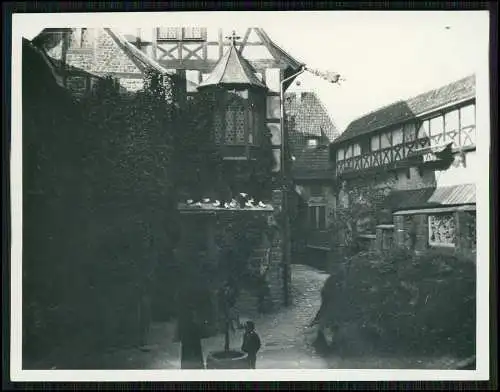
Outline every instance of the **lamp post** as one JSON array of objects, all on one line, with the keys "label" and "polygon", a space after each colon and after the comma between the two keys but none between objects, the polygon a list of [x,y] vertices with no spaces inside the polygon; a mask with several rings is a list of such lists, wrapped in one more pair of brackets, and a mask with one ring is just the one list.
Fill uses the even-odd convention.
[{"label": "lamp post", "polygon": [[281,166],[283,193],[283,210],[284,232],[284,300],[285,306],[289,306],[289,269],[291,258],[291,243],[288,201],[289,183],[287,162],[288,146],[288,130],[285,124],[285,110],[284,97],[285,83],[294,78],[307,71],[333,84],[338,84],[344,80],[338,73],[329,71],[321,71],[309,68],[304,64],[299,71],[292,75],[283,79],[280,83],[280,125],[282,138],[281,139]]}]

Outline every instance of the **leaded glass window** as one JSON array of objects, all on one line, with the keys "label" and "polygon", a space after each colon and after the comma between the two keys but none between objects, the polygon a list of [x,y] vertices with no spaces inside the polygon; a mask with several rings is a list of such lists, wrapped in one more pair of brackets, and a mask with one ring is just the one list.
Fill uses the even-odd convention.
[{"label": "leaded glass window", "polygon": [[236,138],[236,144],[244,144],[245,142],[245,135],[246,131],[245,122],[245,112],[244,107],[240,106],[235,109],[235,125],[234,123]]},{"label": "leaded glass window", "polygon": [[198,40],[202,39],[202,28],[196,27],[190,27],[188,28],[184,28],[183,31],[183,38],[185,39]]},{"label": "leaded glass window", "polygon": [[158,31],[158,39],[163,40],[176,40],[180,39],[180,29],[175,27],[168,27],[166,28],[159,28]]},{"label": "leaded glass window", "polygon": [[429,229],[429,244],[436,246],[448,246],[452,247],[455,246],[456,238],[456,222],[455,218],[453,214],[440,214],[438,215],[430,215],[428,219]]},{"label": "leaded glass window", "polygon": [[214,120],[214,132],[215,144],[219,145],[222,143],[224,131],[222,117],[220,113],[215,113]]},{"label": "leaded glass window", "polygon": [[235,117],[235,112],[237,111],[237,107],[232,106],[231,105],[226,112],[225,121],[225,143],[228,144],[236,144],[236,140]]}]

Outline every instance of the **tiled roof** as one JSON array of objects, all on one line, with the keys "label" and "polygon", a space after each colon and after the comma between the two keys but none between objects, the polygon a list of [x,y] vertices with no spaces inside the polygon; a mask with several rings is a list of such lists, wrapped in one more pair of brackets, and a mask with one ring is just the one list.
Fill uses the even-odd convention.
[{"label": "tiled roof", "polygon": [[334,144],[393,125],[407,121],[429,111],[436,109],[445,105],[451,104],[475,97],[475,75],[471,75],[444,86],[409,99],[397,102],[379,109],[351,122],[343,133],[335,140]]},{"label": "tiled roof", "polygon": [[439,187],[435,188],[431,187],[405,191],[393,191],[387,198],[384,204],[393,211],[413,209],[430,208],[434,207],[449,206],[468,204],[476,204],[476,189],[475,184],[460,184],[462,185]]},{"label": "tiled roof", "polygon": [[333,178],[334,172],[329,159],[329,152],[328,147],[323,145],[318,147],[305,147],[301,150],[294,153],[294,157],[295,159],[292,164],[292,174],[295,179],[324,179]]},{"label": "tiled roof", "polygon": [[[338,136],[337,128],[319,98],[312,92],[286,93],[285,111],[289,120],[288,124],[289,130],[289,140],[292,153],[295,158],[292,165],[292,171],[295,178],[311,179],[318,178],[331,178],[333,175],[333,170],[329,158],[328,144]],[[310,136],[318,139],[318,147],[307,147],[307,140]]]},{"label": "tiled roof", "polygon": [[291,119],[289,127],[300,134],[322,137],[328,143],[332,142],[339,134],[338,130],[328,112],[321,101],[314,92],[299,92],[295,93],[291,92],[285,94],[285,111],[287,116]]},{"label": "tiled roof", "polygon": [[115,41],[121,47],[124,52],[128,56],[133,60],[138,61],[145,66],[153,69],[163,74],[168,74],[167,70],[157,62],[137,48],[137,47],[132,44],[123,36],[119,33],[109,28],[105,28],[105,30]]},{"label": "tiled roof", "polygon": [[198,87],[203,87],[222,84],[239,84],[255,86],[262,88],[266,88],[266,86],[259,80],[255,74],[256,72],[250,64],[239,52],[233,44],[229,48],[216,65],[206,80],[201,83]]}]

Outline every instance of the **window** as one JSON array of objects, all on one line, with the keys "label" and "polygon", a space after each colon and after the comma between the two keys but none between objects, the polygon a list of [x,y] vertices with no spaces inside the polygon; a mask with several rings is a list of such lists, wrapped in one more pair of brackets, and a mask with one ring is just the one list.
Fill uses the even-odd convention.
[{"label": "window", "polygon": [[172,40],[176,41],[181,40],[186,40],[203,41],[204,39],[203,28],[197,27],[186,27],[182,28],[176,27],[168,27],[164,28],[158,28],[157,33],[157,40]]},{"label": "window", "polygon": [[381,147],[382,149],[387,148],[392,146],[392,136],[391,132],[386,132],[381,135]]},{"label": "window", "polygon": [[403,143],[403,129],[401,128],[397,129],[395,129],[392,134],[392,144],[395,146]]},{"label": "window", "polygon": [[475,125],[475,105],[473,104],[460,108],[460,124],[462,129],[466,127],[473,126]]},{"label": "window", "polygon": [[[222,144],[230,146],[236,146],[255,145],[261,142],[259,140],[262,130],[264,117],[264,105],[258,102],[254,104],[251,103],[254,98],[250,97],[247,90],[231,93],[227,105],[219,107],[213,118],[213,132],[215,144]],[[273,140],[280,136],[278,127],[276,136],[274,134]]]},{"label": "window", "polygon": [[455,131],[459,129],[459,114],[458,110],[454,110],[445,114],[445,130],[446,132]]},{"label": "window", "polygon": [[416,138],[416,128],[414,123],[404,124],[404,141],[406,142],[410,142],[415,140]]},{"label": "window", "polygon": [[454,247],[456,240],[456,221],[454,215],[450,213],[451,214],[445,214],[431,215],[428,217],[429,239],[429,245],[434,246],[439,246]]},{"label": "window", "polygon": [[344,149],[338,149],[337,152],[337,161],[341,161],[344,160]]},{"label": "window", "polygon": [[169,28],[158,28],[157,33],[157,39],[162,40],[179,40],[181,35],[181,32],[179,28],[171,27],[167,27]]},{"label": "window", "polygon": [[471,104],[460,109],[460,119],[461,137],[461,141],[462,145],[474,145],[476,141],[475,113],[475,105]]},{"label": "window", "polygon": [[230,104],[226,112],[226,125],[225,140],[225,144],[232,145],[245,144],[245,134],[246,130],[245,123],[245,111],[242,105],[238,105],[238,104],[234,102]]},{"label": "window", "polygon": [[308,138],[307,141],[307,146],[310,147],[317,147],[318,145],[318,140],[315,138]]},{"label": "window", "polygon": [[371,137],[371,151],[375,151],[380,150],[380,135],[376,135]]},{"label": "window", "polygon": [[439,116],[431,119],[430,120],[430,136],[442,135],[444,132],[444,125],[443,116]]},{"label": "window", "polygon": [[219,113],[215,113],[214,120],[213,129],[214,127],[215,140],[215,144],[220,145],[222,142],[224,131],[224,127],[222,117]]},{"label": "window", "polygon": [[353,156],[357,156],[361,155],[361,146],[358,144],[354,144],[353,147]]},{"label": "window", "polygon": [[345,159],[348,159],[352,157],[352,145],[351,145],[345,148]]},{"label": "window", "polygon": [[322,230],[326,228],[326,206],[320,205],[316,206],[310,206],[309,209],[309,225],[310,229],[315,229]]},{"label": "window", "polygon": [[88,49],[92,48],[92,33],[93,29],[83,28],[75,29],[71,32],[69,46],[72,49]]},{"label": "window", "polygon": [[187,28],[183,28],[183,39],[188,40],[200,40],[204,37],[203,36],[202,28],[196,27],[191,27]]},{"label": "window", "polygon": [[420,125],[418,132],[418,138],[427,138],[430,136],[429,131],[429,120],[424,120]]}]

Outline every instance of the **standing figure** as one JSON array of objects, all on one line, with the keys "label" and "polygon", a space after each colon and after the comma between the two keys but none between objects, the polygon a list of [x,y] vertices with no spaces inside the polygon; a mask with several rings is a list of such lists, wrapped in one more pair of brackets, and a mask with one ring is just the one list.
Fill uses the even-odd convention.
[{"label": "standing figure", "polygon": [[248,354],[249,368],[254,369],[256,368],[256,356],[261,346],[261,342],[259,336],[255,330],[255,324],[251,321],[247,321],[245,327],[245,333],[243,338],[242,351]]},{"label": "standing figure", "polygon": [[201,329],[195,318],[194,311],[190,310],[182,319],[179,328],[179,332],[181,343],[181,369],[204,369],[204,363],[201,344]]}]

